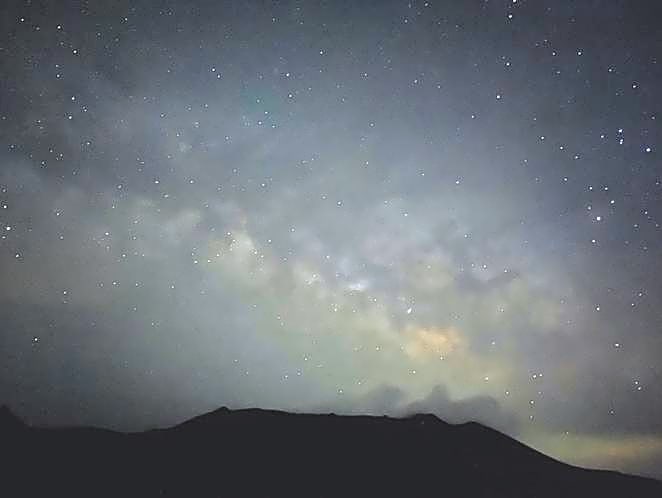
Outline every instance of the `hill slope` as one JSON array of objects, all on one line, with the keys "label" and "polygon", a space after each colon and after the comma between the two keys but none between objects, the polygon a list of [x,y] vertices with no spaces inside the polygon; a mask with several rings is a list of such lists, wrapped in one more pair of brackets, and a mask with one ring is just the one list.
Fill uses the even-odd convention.
[{"label": "hill slope", "polygon": [[450,425],[430,415],[419,415],[404,419],[382,417],[291,414],[264,410],[230,410],[223,408],[171,428],[131,434],[89,428],[43,429],[26,427],[6,410],[0,410],[0,434],[5,463],[0,494],[8,496],[194,496],[329,497],[366,496],[539,497],[632,496],[658,498],[662,496],[662,482],[610,472],[585,470],[560,463],[537,452],[502,434],[475,423]]}]

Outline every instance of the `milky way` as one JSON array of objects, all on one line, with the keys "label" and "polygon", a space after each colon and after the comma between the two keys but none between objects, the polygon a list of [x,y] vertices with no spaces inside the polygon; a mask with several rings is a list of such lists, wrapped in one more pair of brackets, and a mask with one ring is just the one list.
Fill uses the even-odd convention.
[{"label": "milky way", "polygon": [[510,1],[88,2],[8,2],[1,6],[0,70],[0,400],[30,422],[50,425],[89,424],[128,430],[172,424],[222,405],[320,412],[390,414],[432,412],[451,422],[479,420],[566,462],[658,475],[662,465],[661,164],[662,31],[655,1]]}]

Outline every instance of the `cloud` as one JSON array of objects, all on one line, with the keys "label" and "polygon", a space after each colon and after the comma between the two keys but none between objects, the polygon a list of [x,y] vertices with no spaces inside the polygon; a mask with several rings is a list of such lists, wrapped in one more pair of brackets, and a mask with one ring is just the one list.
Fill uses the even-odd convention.
[{"label": "cloud", "polygon": [[509,434],[517,434],[519,427],[518,418],[504,410],[495,398],[485,395],[477,396],[461,399],[451,399],[445,387],[438,384],[426,398],[409,403],[403,410],[405,414],[424,413],[431,413],[450,423],[461,423],[469,421],[475,421]]},{"label": "cloud", "polygon": [[510,434],[517,434],[520,425],[516,417],[504,411],[497,400],[489,396],[478,396],[461,399],[451,399],[447,390],[443,385],[437,385],[423,398],[412,400],[405,390],[397,387],[384,385],[367,392],[361,396],[348,396],[331,405],[318,406],[314,411],[319,412],[332,412],[340,414],[358,414],[385,415],[397,417],[404,417],[416,414],[433,414],[447,423],[457,424],[473,421],[479,422],[485,425]]},{"label": "cloud", "polygon": [[662,437],[658,435],[639,435],[607,434],[600,435],[576,433],[550,433],[531,434],[527,439],[528,444],[542,452],[552,455],[568,463],[595,468],[616,470],[659,478],[662,461]]},{"label": "cloud", "polygon": [[425,357],[433,357],[436,359],[442,358],[446,356],[462,345],[462,336],[454,327],[444,328],[426,328],[409,326],[404,333],[410,338],[405,346],[405,351],[412,359],[419,359]]}]

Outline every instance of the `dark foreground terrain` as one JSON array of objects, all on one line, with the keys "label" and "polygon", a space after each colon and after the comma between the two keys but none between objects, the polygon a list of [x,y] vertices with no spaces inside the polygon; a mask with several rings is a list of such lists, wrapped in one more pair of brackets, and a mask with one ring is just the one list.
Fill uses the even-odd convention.
[{"label": "dark foreground terrain", "polygon": [[610,472],[585,470],[560,463],[537,452],[498,432],[474,423],[451,425],[427,414],[401,419],[381,417],[290,414],[276,411],[221,409],[168,429],[126,434],[91,428],[45,429],[27,427],[7,409],[0,409],[0,434],[2,445],[0,496],[125,497],[173,496],[182,497],[210,496],[223,497],[257,496],[262,497],[375,497],[390,496],[407,497],[426,496],[449,497],[645,497],[662,498],[662,482]]}]

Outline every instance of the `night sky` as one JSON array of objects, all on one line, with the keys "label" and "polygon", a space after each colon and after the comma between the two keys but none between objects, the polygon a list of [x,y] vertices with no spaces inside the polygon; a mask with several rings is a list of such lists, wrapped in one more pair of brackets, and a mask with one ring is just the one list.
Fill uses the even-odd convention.
[{"label": "night sky", "polygon": [[88,424],[130,431],[169,425],[220,406],[276,408],[293,411],[404,415],[429,411],[450,422],[477,420],[567,462],[662,476],[662,96],[662,6],[652,0],[263,1],[67,1],[4,1],[0,12],[0,400],[32,424]]}]

